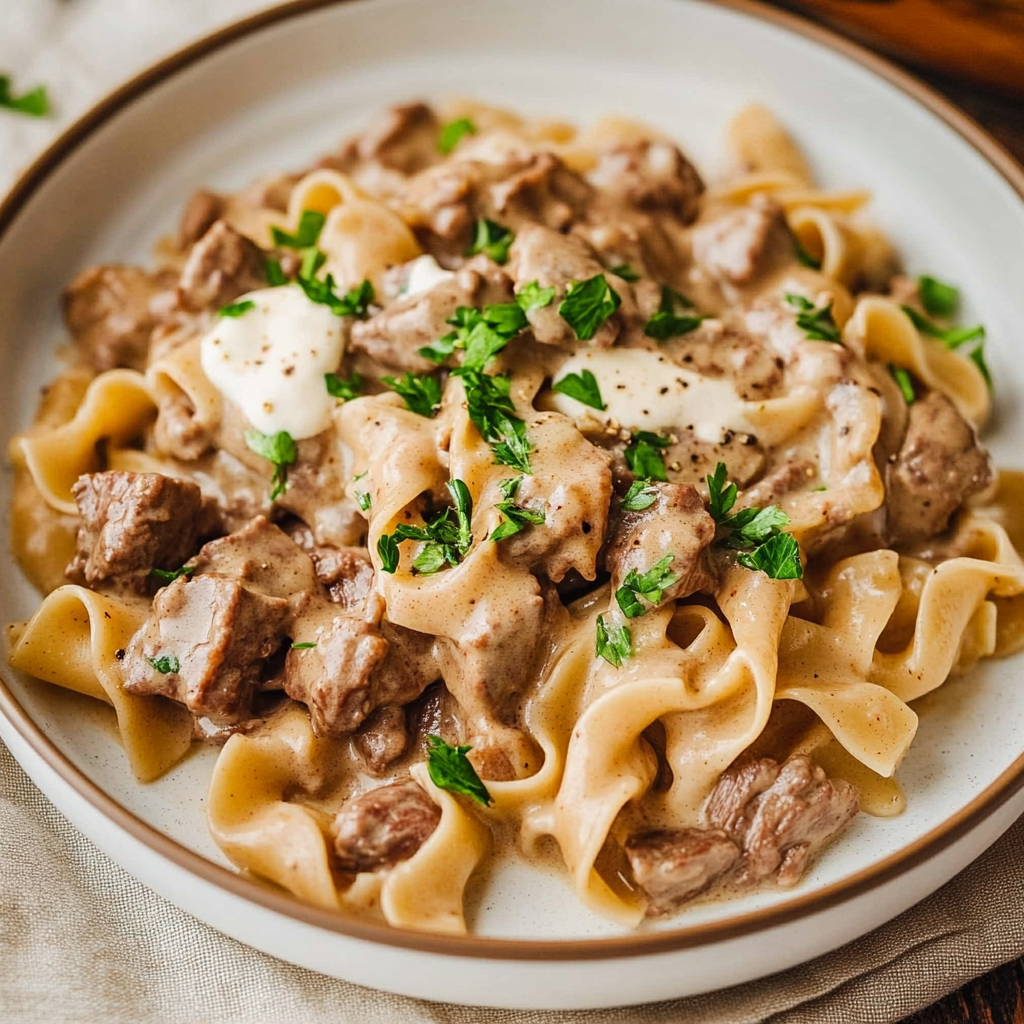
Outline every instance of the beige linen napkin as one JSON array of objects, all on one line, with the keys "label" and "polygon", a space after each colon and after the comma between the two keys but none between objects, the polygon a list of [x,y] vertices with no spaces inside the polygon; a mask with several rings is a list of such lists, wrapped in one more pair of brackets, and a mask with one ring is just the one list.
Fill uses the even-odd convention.
[{"label": "beige linen napkin", "polygon": [[[779,975],[712,994],[639,1007],[597,1011],[548,1013],[487,1010],[450,1006],[384,994],[295,967],[225,937],[159,898],[104,856],[52,806],[0,744],[0,1019],[6,1024],[444,1024],[746,1024],[765,1021],[775,1024],[885,1024],[913,1012],[973,977],[1024,952],[1024,917],[1020,905],[1024,874],[1024,818],[995,847],[936,894],[887,925],[836,952]],[[480,970],[501,970],[497,965],[482,963]]]}]

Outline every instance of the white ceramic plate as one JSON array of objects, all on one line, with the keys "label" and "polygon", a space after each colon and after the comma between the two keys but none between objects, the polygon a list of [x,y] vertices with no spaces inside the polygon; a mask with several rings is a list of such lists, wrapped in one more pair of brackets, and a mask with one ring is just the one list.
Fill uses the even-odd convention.
[{"label": "white ceramic plate", "polygon": [[[985,135],[927,91],[881,61],[779,12],[682,0],[385,0],[326,3],[313,0],[261,15],[191,47],[113,95],[46,153],[0,208],[0,362],[4,385],[0,432],[5,438],[28,422],[62,337],[58,291],[80,268],[99,261],[145,262],[155,238],[172,229],[184,201],[195,187],[233,188],[260,174],[303,166],[392,100],[466,94],[533,113],[587,122],[609,112],[641,117],[672,133],[709,177],[715,173],[724,123],[742,105],[755,99],[773,107],[804,146],[824,184],[872,188],[874,217],[894,238],[912,270],[929,270],[964,286],[967,318],[987,323],[999,401],[990,441],[1001,463],[1021,465],[1012,440],[1024,434],[1024,372],[1009,347],[1020,319],[1024,261],[1024,177]],[[503,1006],[587,1007],[661,999],[738,983],[821,954],[879,925],[939,886],[980,853],[1024,810],[1021,662],[994,663],[921,701],[921,730],[899,776],[910,798],[906,814],[888,821],[861,816],[794,892],[763,891],[735,901],[707,903],[641,935],[625,935],[579,906],[563,879],[514,868],[476,884],[469,915],[478,937],[446,940],[358,924],[304,905],[232,872],[205,830],[204,795],[214,751],[201,750],[157,784],[141,788],[128,771],[105,710],[84,699],[7,674],[9,689],[0,686],[0,734],[42,789],[101,848],[165,897],[235,937],[290,961],[358,982],[428,998]],[[28,617],[38,598],[9,563],[0,595],[0,621]],[[11,482],[7,474],[0,499],[6,531]]]}]

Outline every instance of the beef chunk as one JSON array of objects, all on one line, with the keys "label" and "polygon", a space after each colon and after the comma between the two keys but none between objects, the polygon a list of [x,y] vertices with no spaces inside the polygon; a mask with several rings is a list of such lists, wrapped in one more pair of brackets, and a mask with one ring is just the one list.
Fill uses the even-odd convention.
[{"label": "beef chunk", "polygon": [[404,779],[375,789],[345,802],[331,827],[337,866],[341,871],[355,873],[387,868],[414,855],[435,830],[440,821],[442,811],[413,779]]},{"label": "beef chunk", "polygon": [[676,146],[662,141],[642,140],[617,146],[602,153],[597,166],[588,176],[588,180],[606,195],[644,210],[660,210],[672,212],[684,223],[691,223],[697,214],[698,200],[705,188],[696,170]]},{"label": "beef chunk", "polygon": [[75,557],[66,570],[69,578],[82,579],[90,586],[113,579],[139,592],[145,592],[149,572],[153,569],[175,570],[181,567],[197,550],[200,529],[204,519],[202,493],[194,483],[156,474],[108,471],[81,476],[72,489],[81,517]]},{"label": "beef chunk", "polygon": [[416,173],[437,162],[440,157],[437,146],[440,124],[434,111],[422,101],[390,107],[366,132],[353,141],[354,156],[361,160],[375,160],[388,168],[408,175]]},{"label": "beef chunk", "polygon": [[221,220],[217,220],[193,246],[182,270],[178,290],[179,299],[183,307],[191,310],[216,309],[233,301],[242,294],[266,286],[265,259],[262,249]]},{"label": "beef chunk", "polygon": [[991,483],[993,473],[988,453],[979,443],[973,427],[963,418],[949,399],[939,391],[933,391],[910,406],[907,431],[901,447],[888,472],[886,505],[888,520],[888,531],[894,542],[903,543],[926,539],[945,530],[951,516],[968,497],[982,490]]},{"label": "beef chunk", "polygon": [[158,412],[154,430],[154,442],[159,451],[185,461],[193,461],[199,458],[213,447],[213,440],[206,428],[199,422],[194,406],[185,394],[176,389],[158,395]]},{"label": "beef chunk", "polygon": [[735,284],[746,284],[769,265],[775,255],[784,253],[788,255],[791,249],[781,208],[770,201],[757,199],[747,205],[725,213],[697,226],[692,235],[694,260],[714,277]]},{"label": "beef chunk", "polygon": [[389,765],[405,753],[409,743],[409,739],[404,708],[388,706],[379,709],[366,719],[355,737],[355,747],[369,772],[374,775],[379,776],[384,774]]},{"label": "beef chunk", "polygon": [[318,576],[322,584],[327,587],[331,600],[350,610],[360,607],[372,589],[374,572],[366,549],[354,547],[339,548],[315,547],[310,552]]},{"label": "beef chunk", "polygon": [[780,886],[792,886],[800,879],[812,855],[831,838],[847,826],[859,810],[859,795],[856,788],[843,780],[832,780],[804,754],[791,756],[781,768],[773,759],[744,760],[730,767],[721,777],[707,804],[706,817],[710,824],[722,829],[743,847],[743,856],[738,868],[738,879],[743,882],[755,882],[773,875]]},{"label": "beef chunk", "polygon": [[657,916],[670,912],[682,903],[706,890],[734,866],[740,855],[739,847],[722,829],[685,828],[677,831],[656,831],[634,836],[627,843],[625,849],[636,881],[650,899],[647,916]]},{"label": "beef chunk", "polygon": [[701,590],[712,591],[716,580],[706,560],[705,551],[714,539],[715,524],[694,487],[687,484],[656,484],[657,500],[645,510],[623,512],[607,549],[606,566],[611,574],[613,592],[621,585],[631,569],[642,575],[668,554],[675,556],[668,568],[679,577],[672,585],[664,590],[661,603],[665,603]]},{"label": "beef chunk", "polygon": [[178,226],[177,241],[178,248],[184,252],[190,249],[224,213],[226,206],[224,198],[216,193],[204,190],[200,190],[193,194],[186,206]]},{"label": "beef chunk", "polygon": [[165,275],[152,275],[134,267],[109,265],[93,267],[78,275],[64,293],[64,313],[66,324],[86,361],[100,372],[119,367],[144,369],[150,336],[160,319],[162,304],[166,304],[170,296],[170,282]]}]

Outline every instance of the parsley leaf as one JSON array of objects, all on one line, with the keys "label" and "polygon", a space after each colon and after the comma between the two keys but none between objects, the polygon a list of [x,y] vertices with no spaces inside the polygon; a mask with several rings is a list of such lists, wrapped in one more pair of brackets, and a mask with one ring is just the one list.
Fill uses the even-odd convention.
[{"label": "parsley leaf", "polygon": [[491,533],[489,540],[497,542],[514,535],[531,525],[542,525],[546,519],[545,512],[516,505],[513,500],[524,477],[503,480],[499,485],[501,492],[506,500],[495,505],[506,519]]},{"label": "parsley leaf", "polygon": [[644,614],[648,609],[639,598],[655,606],[661,602],[664,591],[679,581],[679,574],[670,571],[669,566],[675,558],[675,554],[668,554],[661,559],[643,575],[639,574],[636,569],[631,569],[616,592],[616,600],[623,613],[629,618],[634,618]]},{"label": "parsley leaf", "polygon": [[426,418],[434,417],[440,405],[442,395],[441,386],[437,378],[429,375],[420,376],[407,372],[401,378],[385,377],[381,380],[402,397],[407,408],[411,411]]},{"label": "parsley leaf", "polygon": [[354,371],[350,378],[346,379],[330,372],[324,375],[327,391],[333,397],[348,401],[357,397],[363,386],[364,382],[360,374]]},{"label": "parsley leaf", "polygon": [[301,214],[298,227],[294,235],[277,227],[271,227],[271,233],[274,244],[281,247],[303,249],[315,246],[318,240],[326,219],[324,214],[314,210],[304,209]]},{"label": "parsley leaf", "polygon": [[164,584],[168,584],[181,577],[189,577],[197,570],[195,565],[186,565],[176,570],[170,571],[153,568],[148,575]]},{"label": "parsley leaf", "polygon": [[256,308],[256,303],[252,300],[244,300],[221,307],[217,315],[222,318],[239,318],[243,316],[248,312]]},{"label": "parsley leaf", "polygon": [[369,511],[371,507],[372,501],[371,495],[367,492],[360,491],[356,491],[355,495],[360,508],[364,511]]},{"label": "parsley leaf", "polygon": [[291,649],[293,650],[312,649],[317,647],[317,642],[302,642],[300,643],[291,643]]},{"label": "parsley leaf", "polygon": [[814,257],[802,244],[796,235],[793,233],[792,238],[795,255],[798,262],[802,265],[811,269],[820,271],[822,267],[822,261]]},{"label": "parsley leaf", "polygon": [[525,422],[515,415],[515,408],[510,398],[510,378],[506,375],[489,375],[478,371],[461,368],[454,373],[462,377],[466,392],[468,414],[485,441],[492,445],[496,464],[507,465],[526,474],[532,473],[528,456],[533,449],[526,435]]},{"label": "parsley leaf", "polygon": [[481,313],[471,307],[458,307],[454,315],[446,321],[457,329],[443,336],[435,342],[418,350],[420,355],[436,363],[444,363],[456,349],[464,349],[466,353],[462,364],[463,369],[483,370],[489,361],[509,343],[528,323],[523,309],[516,303],[487,305]]},{"label": "parsley leaf", "polygon": [[668,478],[661,450],[669,446],[670,438],[647,431],[640,431],[633,434],[629,443],[623,453],[626,463],[636,478],[666,482]]},{"label": "parsley leaf", "polygon": [[901,307],[919,332],[940,341],[949,349],[956,350],[966,346],[968,356],[978,367],[990,389],[992,385],[992,378],[984,357],[984,345],[986,333],[983,325],[965,328],[955,328],[944,329],[909,306],[905,305]]},{"label": "parsley leaf", "polygon": [[11,90],[10,78],[5,75],[0,75],[0,107],[32,117],[43,117],[50,113],[51,108],[46,87],[41,85],[19,96],[15,96]]},{"label": "parsley leaf", "polygon": [[626,494],[621,501],[621,509],[629,511],[641,511],[651,506],[657,499],[657,489],[653,487],[650,480],[638,478],[634,480]]},{"label": "parsley leaf", "polygon": [[569,281],[565,297],[558,307],[558,313],[572,328],[578,340],[584,341],[592,339],[598,330],[618,309],[621,304],[621,298],[611,287],[603,274],[598,274],[591,278],[581,282]]},{"label": "parsley leaf", "polygon": [[748,569],[764,571],[771,579],[800,579],[804,575],[798,545],[792,535],[785,533],[778,533],[768,539],[750,553],[739,554],[738,562]]},{"label": "parsley leaf", "polygon": [[465,255],[470,256],[481,252],[495,263],[503,265],[507,262],[509,250],[515,236],[511,230],[491,220],[485,218],[477,221],[473,242]]},{"label": "parsley leaf", "polygon": [[677,305],[687,308],[693,308],[693,302],[677,291],[667,286],[662,286],[662,295],[659,309],[648,321],[644,328],[644,334],[658,341],[663,341],[686,334],[697,328],[705,317],[693,314],[677,315],[676,310]]},{"label": "parsley leaf", "polygon": [[890,363],[888,367],[890,374],[896,382],[907,405],[913,404],[916,399],[916,395],[913,383],[912,376],[908,370]]},{"label": "parsley leaf", "polygon": [[465,755],[473,748],[469,745],[451,746],[438,735],[428,735],[427,766],[429,775],[433,783],[440,788],[453,793],[467,796],[486,807],[493,801],[486,787]]},{"label": "parsley leaf", "polygon": [[638,282],[642,276],[630,266],[627,262],[613,267],[609,268],[611,273],[630,283]]},{"label": "parsley leaf", "polygon": [[525,312],[535,309],[546,307],[553,301],[556,291],[555,287],[541,288],[536,280],[524,285],[516,295],[516,301]]},{"label": "parsley leaf", "polygon": [[471,529],[472,500],[466,484],[460,480],[449,481],[447,486],[455,507],[447,507],[422,527],[399,524],[391,537],[382,536],[378,542],[378,549],[386,572],[393,573],[398,565],[398,544],[405,540],[424,541],[424,546],[413,561],[413,569],[423,575],[434,574],[446,564],[457,565],[465,556],[472,544],[473,539]]},{"label": "parsley leaf", "polygon": [[720,461],[716,467],[714,474],[706,477],[709,493],[709,513],[717,524],[721,524],[734,505],[737,498],[737,486],[733,483],[726,484],[728,473],[726,465]]},{"label": "parsley leaf", "polygon": [[936,316],[949,317],[955,314],[959,305],[960,294],[959,289],[952,285],[940,281],[928,275],[921,275],[918,279],[918,289],[922,305],[929,316]]},{"label": "parsley leaf", "polygon": [[621,667],[624,661],[629,658],[632,652],[631,635],[627,626],[606,625],[603,615],[599,615],[596,620],[596,654],[617,668]]},{"label": "parsley leaf", "polygon": [[438,151],[443,155],[447,156],[453,151],[460,140],[466,135],[476,134],[478,130],[474,122],[470,119],[465,117],[451,121],[442,127],[438,136],[437,145]]},{"label": "parsley leaf", "polygon": [[772,505],[763,509],[748,508],[724,519],[720,524],[732,530],[729,541],[731,547],[747,547],[758,544],[777,533],[790,522],[788,515],[776,506]]},{"label": "parsley leaf", "polygon": [[588,369],[584,369],[581,374],[572,373],[568,374],[560,380],[552,384],[552,390],[566,395],[588,406],[604,411],[607,407],[602,398],[597,380],[592,372]]},{"label": "parsley leaf", "polygon": [[302,250],[302,258],[300,268],[298,273],[298,277],[304,279],[314,278],[326,261],[327,257],[325,253],[317,247],[312,246]]},{"label": "parsley leaf", "polygon": [[377,548],[382,564],[383,571],[393,575],[397,569],[399,558],[399,551],[398,544],[395,535],[383,534],[378,539]]},{"label": "parsley leaf", "polygon": [[803,296],[787,292],[784,297],[787,303],[798,311],[795,319],[797,326],[803,330],[809,340],[818,340],[841,344],[841,336],[832,314],[832,302],[818,310],[808,299]]},{"label": "parsley leaf", "polygon": [[507,303],[486,305],[483,310],[483,319],[499,333],[512,338],[529,325],[524,311],[519,303]]},{"label": "parsley leaf", "polygon": [[272,478],[271,502],[275,500],[287,489],[287,468],[297,460],[297,448],[295,442],[289,433],[282,431],[271,434],[265,434],[255,429],[250,429],[245,432],[244,439],[248,447],[255,453],[271,462],[275,467],[275,472]]},{"label": "parsley leaf", "polygon": [[280,260],[267,257],[264,262],[265,273],[268,283],[272,287],[276,287],[286,285],[288,280],[283,271]]},{"label": "parsley leaf", "polygon": [[349,290],[344,296],[338,296],[335,291],[336,283],[329,272],[323,280],[311,277],[299,276],[296,281],[311,302],[328,306],[336,316],[350,316],[364,320],[368,315],[368,307],[374,301],[375,295],[372,283],[367,280]]},{"label": "parsley leaf", "polygon": [[176,654],[168,654],[155,659],[146,657],[146,661],[160,674],[178,674],[180,671],[180,663]]}]

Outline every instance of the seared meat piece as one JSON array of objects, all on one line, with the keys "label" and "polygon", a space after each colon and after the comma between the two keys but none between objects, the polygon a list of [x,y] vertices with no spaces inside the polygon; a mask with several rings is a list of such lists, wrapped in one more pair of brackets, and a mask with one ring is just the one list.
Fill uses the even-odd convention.
[{"label": "seared meat piece", "polygon": [[120,471],[81,475],[72,490],[81,518],[77,539],[77,553],[67,569],[69,579],[83,579],[90,586],[112,579],[143,594],[146,590],[149,571],[153,569],[174,570],[180,568],[197,551],[199,535],[205,517],[201,489],[193,483],[157,474],[144,474]]},{"label": "seared meat piece", "polygon": [[944,530],[951,516],[967,498],[989,486],[993,476],[989,455],[979,443],[973,427],[963,418],[949,399],[939,391],[932,391],[910,406],[907,432],[894,462],[888,469],[886,506],[888,519],[887,531],[895,544],[927,539]]},{"label": "seared meat piece", "polygon": [[185,208],[178,226],[177,241],[178,248],[182,251],[188,251],[224,213],[226,207],[225,198],[215,193],[204,190],[200,190],[193,194]]},{"label": "seared meat piece", "polygon": [[78,275],[64,293],[64,313],[66,324],[85,360],[100,372],[119,367],[144,369],[150,335],[160,319],[162,305],[168,305],[172,295],[170,278],[165,274],[152,275],[134,267],[111,265],[92,267]]},{"label": "seared meat piece", "polygon": [[330,594],[332,600],[349,610],[360,607],[372,589],[374,577],[373,569],[366,549],[357,547],[336,548],[314,547],[310,552],[318,576]]},{"label": "seared meat piece", "polygon": [[213,447],[213,439],[196,418],[196,411],[188,397],[182,392],[176,390],[159,394],[157,419],[154,428],[154,442],[159,451],[185,461],[193,461],[199,458]]},{"label": "seared meat piece", "polygon": [[435,830],[441,819],[441,810],[413,779],[405,779],[372,790],[360,796],[347,800],[339,811],[331,828],[337,867],[342,871],[356,873],[388,868],[414,855]]},{"label": "seared meat piece", "polygon": [[817,460],[795,456],[783,462],[742,494],[736,508],[765,507],[777,503],[788,495],[805,487],[818,476],[819,469]]},{"label": "seared meat piece", "polygon": [[390,764],[405,753],[409,743],[409,738],[404,709],[396,706],[388,706],[379,709],[366,719],[355,736],[355,747],[369,772],[377,776],[383,775]]},{"label": "seared meat piece", "polygon": [[360,160],[375,160],[390,169],[410,176],[439,161],[440,155],[437,147],[440,124],[434,111],[425,103],[415,102],[391,107],[365,132],[353,140],[350,148],[354,157]]},{"label": "seared meat piece", "polygon": [[433,343],[454,329],[447,321],[460,306],[482,307],[487,304],[510,302],[513,297],[510,281],[499,268],[485,259],[476,258],[449,279],[442,281],[427,291],[402,298],[367,320],[353,322],[350,347],[353,352],[364,352],[385,367],[422,373],[435,369],[437,365],[418,354],[418,350]]},{"label": "seared meat piece", "polygon": [[782,767],[770,758],[738,762],[723,774],[707,803],[706,816],[711,824],[724,830],[744,848],[737,876],[741,882],[755,882],[773,875],[779,885],[789,887],[799,881],[812,855],[827,841],[846,827],[859,810],[859,794],[856,788],[842,780],[832,780],[804,754],[791,756]]},{"label": "seared meat piece", "polygon": [[707,889],[733,867],[740,856],[739,846],[721,829],[686,828],[676,831],[655,831],[631,837],[625,848],[636,881],[650,899],[647,916],[657,916],[671,912],[682,903]]},{"label": "seared meat piece", "polygon": [[215,309],[230,303],[244,293],[266,286],[265,259],[263,251],[247,238],[237,232],[224,221],[219,220],[194,244],[182,270],[178,291],[179,299],[183,307],[193,310]]},{"label": "seared meat piece", "polygon": [[607,196],[645,210],[663,210],[672,212],[685,224],[691,223],[697,214],[698,200],[705,188],[696,170],[676,146],[662,141],[642,140],[617,146],[602,153],[597,166],[588,176],[588,180]]},{"label": "seared meat piece", "polygon": [[692,234],[693,255],[696,262],[714,277],[735,284],[746,284],[766,268],[776,255],[789,254],[792,248],[786,229],[781,207],[767,199],[755,198],[750,204],[725,213],[695,227]]},{"label": "seared meat piece", "polygon": [[611,585],[613,592],[620,587],[631,569],[642,575],[668,554],[674,555],[668,569],[679,576],[677,581],[663,591],[661,605],[701,590],[708,592],[714,589],[715,578],[704,553],[715,537],[715,523],[705,509],[701,497],[693,486],[686,484],[655,484],[658,499],[647,509],[622,513],[606,552],[606,566],[612,577]]}]

